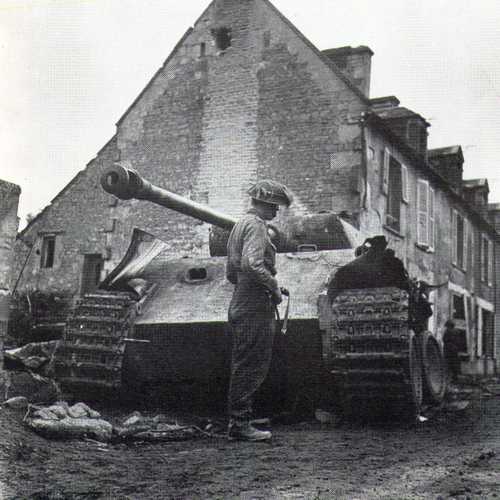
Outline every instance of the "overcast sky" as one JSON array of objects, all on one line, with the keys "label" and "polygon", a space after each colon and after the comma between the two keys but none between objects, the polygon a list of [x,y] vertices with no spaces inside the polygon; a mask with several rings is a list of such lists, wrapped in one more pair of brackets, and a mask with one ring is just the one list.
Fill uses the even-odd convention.
[{"label": "overcast sky", "polygon": [[[186,30],[209,4],[207,0],[0,0],[0,178],[19,184],[22,189],[19,213],[22,225],[27,213],[38,213],[88,163],[114,134],[115,124],[163,62]],[[497,0],[343,0],[273,0],[274,5],[320,49],[344,46],[368,45],[373,51],[371,97],[396,95],[403,105],[419,113],[431,123],[429,147],[461,144],[465,157],[465,178],[488,177],[490,187],[490,202],[500,202],[500,176],[497,164],[500,154],[500,7]]]}]

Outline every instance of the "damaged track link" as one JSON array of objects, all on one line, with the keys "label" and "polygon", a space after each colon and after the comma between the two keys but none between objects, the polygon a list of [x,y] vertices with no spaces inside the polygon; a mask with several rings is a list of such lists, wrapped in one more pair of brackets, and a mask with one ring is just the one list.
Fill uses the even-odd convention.
[{"label": "damaged track link", "polygon": [[55,376],[64,388],[72,390],[115,389],[121,387],[122,375],[122,366],[126,340],[131,329],[136,315],[136,303],[128,293],[97,293],[85,295],[76,302],[67,320],[63,338],[56,352],[54,360]]},{"label": "damaged track link", "polygon": [[331,319],[329,327],[323,334],[323,345],[324,361],[328,371],[332,374],[344,417],[367,411],[371,416],[390,413],[405,415],[411,418],[417,415],[421,409],[423,394],[423,379],[420,340],[408,326],[409,300],[406,292],[397,288],[382,288],[343,290],[331,303]]}]

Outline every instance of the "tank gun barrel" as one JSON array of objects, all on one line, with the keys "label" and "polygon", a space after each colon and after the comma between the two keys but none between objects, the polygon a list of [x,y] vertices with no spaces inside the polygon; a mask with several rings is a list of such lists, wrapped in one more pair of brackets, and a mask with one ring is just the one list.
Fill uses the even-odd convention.
[{"label": "tank gun barrel", "polygon": [[154,185],[145,179],[136,171],[118,164],[115,164],[103,173],[100,180],[102,188],[107,192],[123,200],[134,199],[146,200],[224,229],[229,230],[234,226],[237,221],[235,218],[224,214],[204,205],[191,200]]}]

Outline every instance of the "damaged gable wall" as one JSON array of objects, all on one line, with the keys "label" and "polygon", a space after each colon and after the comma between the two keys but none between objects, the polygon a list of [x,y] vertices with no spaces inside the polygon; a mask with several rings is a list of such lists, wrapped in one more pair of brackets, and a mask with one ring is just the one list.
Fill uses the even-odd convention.
[{"label": "damaged gable wall", "polygon": [[[135,226],[154,234],[169,244],[166,256],[207,255],[208,227],[187,217],[143,201],[114,202],[99,186],[99,173],[116,161],[127,162],[150,181],[169,190],[233,215],[240,215],[246,208],[246,190],[257,178],[270,177],[286,183],[296,195],[295,213],[308,213],[325,210],[357,212],[359,206],[358,171],[361,161],[361,130],[358,121],[367,101],[359,91],[316,49],[266,0],[215,0],[179,43],[160,69],[117,124],[116,135],[72,182],[23,233],[23,238],[37,242],[39,253],[33,253],[24,272],[21,287],[79,293],[84,255],[100,255],[104,260],[102,275],[117,264],[125,251]],[[53,267],[41,267],[43,237],[55,235],[55,253]],[[23,253],[19,252],[17,267],[22,267]]]}]

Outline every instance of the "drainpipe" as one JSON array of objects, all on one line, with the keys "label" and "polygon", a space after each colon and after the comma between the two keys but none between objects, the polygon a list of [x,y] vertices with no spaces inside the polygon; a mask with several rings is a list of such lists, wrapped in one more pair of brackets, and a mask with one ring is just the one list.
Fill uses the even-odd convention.
[{"label": "drainpipe", "polygon": [[366,131],[365,113],[362,113],[360,122],[361,128],[361,145],[362,149],[361,160],[361,171],[363,176],[364,186],[364,191],[363,196],[361,202],[361,208],[365,210],[369,209],[369,193],[368,170],[367,148]]}]

